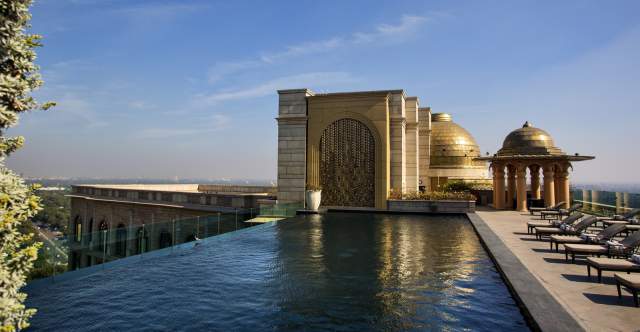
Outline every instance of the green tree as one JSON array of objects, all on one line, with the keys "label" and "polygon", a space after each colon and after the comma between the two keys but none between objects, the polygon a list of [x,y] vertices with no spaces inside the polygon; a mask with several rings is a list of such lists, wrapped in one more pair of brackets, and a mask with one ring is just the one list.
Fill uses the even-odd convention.
[{"label": "green tree", "polygon": [[40,46],[40,36],[27,33],[29,26],[31,0],[0,0],[0,331],[16,331],[28,327],[28,319],[35,313],[35,309],[27,309],[24,303],[27,295],[20,292],[26,281],[27,276],[36,258],[40,243],[32,241],[34,234],[29,232],[23,233],[20,229],[29,229],[24,224],[39,211],[39,199],[34,193],[34,188],[27,186],[21,178],[5,166],[5,158],[24,144],[24,137],[6,137],[6,130],[16,124],[20,113],[36,109],[49,109],[54,103],[40,104],[31,96],[31,92],[43,84],[38,72],[39,68],[34,62],[36,55],[34,49]]}]

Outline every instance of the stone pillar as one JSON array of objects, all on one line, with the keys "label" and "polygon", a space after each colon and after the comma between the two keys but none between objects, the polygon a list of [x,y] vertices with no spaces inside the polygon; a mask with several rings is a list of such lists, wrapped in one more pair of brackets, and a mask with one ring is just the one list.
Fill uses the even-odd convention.
[{"label": "stone pillar", "polygon": [[391,93],[389,101],[390,117],[390,157],[391,173],[390,175],[391,189],[395,191],[405,192],[406,188],[406,122],[405,99],[404,93],[401,89]]},{"label": "stone pillar", "polygon": [[622,194],[621,192],[617,192],[615,193],[616,201],[615,199],[616,205],[615,203],[616,207],[615,213],[617,214],[619,214],[623,213],[622,202]]},{"label": "stone pillar", "polygon": [[557,167],[555,167],[554,170],[554,192],[555,202],[556,204],[560,202],[561,202],[560,195],[560,169]]},{"label": "stone pillar", "polygon": [[585,189],[582,190],[583,209],[584,210],[586,211],[590,209],[590,203],[589,205],[590,199],[590,191]]},{"label": "stone pillar", "polygon": [[517,178],[516,185],[516,207],[517,211],[525,212],[529,210],[527,210],[527,198],[526,175],[526,171],[527,167],[523,165],[518,165],[516,171]]},{"label": "stone pillar", "polygon": [[558,201],[564,201],[564,208],[569,208],[571,204],[570,184],[569,181],[569,165],[563,165],[558,176],[559,182],[557,186],[558,187],[559,197]]},{"label": "stone pillar", "polygon": [[420,153],[419,148],[419,137],[418,128],[419,124],[418,113],[418,101],[417,97],[408,97],[406,100],[406,149],[406,192],[414,192],[418,191],[419,181],[419,167],[418,165]]},{"label": "stone pillar", "polygon": [[516,195],[516,170],[515,166],[509,165],[507,167],[508,172],[507,181],[507,187],[506,208],[509,209],[513,209],[514,207],[513,203]]},{"label": "stone pillar", "polygon": [[626,208],[630,208],[630,196],[628,192],[624,192],[626,193],[623,193],[623,207]]},{"label": "stone pillar", "polygon": [[495,183],[494,188],[495,195],[494,206],[497,209],[505,209],[505,176],[504,165],[500,164],[495,166],[494,167],[494,179]]},{"label": "stone pillar", "polygon": [[540,177],[540,167],[537,165],[532,165],[528,168],[530,169],[531,177],[531,193],[532,199],[539,199],[541,198]]},{"label": "stone pillar", "polygon": [[599,194],[597,190],[591,190],[591,210],[595,212],[596,212],[601,209],[600,208],[598,204],[599,202]]},{"label": "stone pillar", "polygon": [[278,191],[277,198],[279,202],[304,202],[306,179],[307,112],[307,97],[314,95],[309,89],[297,89],[295,90],[279,90],[279,114],[277,119],[278,123]]},{"label": "stone pillar", "polygon": [[419,128],[419,158],[418,156],[419,163],[419,186],[425,187],[425,191],[430,191],[429,169],[430,167],[430,143],[431,121],[431,112],[430,108],[418,108]]},{"label": "stone pillar", "polygon": [[553,164],[543,165],[544,197],[544,202],[545,206],[549,207],[550,206],[555,205],[555,193],[554,176],[555,176],[554,172],[554,168]]},{"label": "stone pillar", "polygon": [[490,167],[492,171],[492,202],[494,206],[494,208],[496,208],[497,196],[497,189],[496,191],[497,185],[497,172],[496,165],[492,163],[490,166]]}]

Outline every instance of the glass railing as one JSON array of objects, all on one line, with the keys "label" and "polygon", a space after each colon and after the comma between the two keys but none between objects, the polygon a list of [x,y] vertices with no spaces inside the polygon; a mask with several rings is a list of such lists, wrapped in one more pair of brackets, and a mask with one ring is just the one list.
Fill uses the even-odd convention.
[{"label": "glass railing", "polygon": [[297,211],[303,209],[303,203],[280,203],[278,204],[260,204],[260,216],[264,218],[272,217],[277,218],[290,217],[295,216]]},{"label": "glass railing", "polygon": [[39,255],[31,275],[31,279],[54,277],[67,271],[85,269],[124,258],[137,255],[143,258],[147,255],[164,249],[170,252],[181,250],[183,244],[249,227],[266,222],[281,220],[295,215],[297,210],[301,208],[301,204],[293,203],[291,204],[265,204],[256,209],[238,209],[232,212],[216,213],[196,217],[176,219],[128,225],[123,222],[116,224],[98,223],[93,225],[98,231],[86,232],[81,228],[88,227],[84,224],[79,227],[70,224],[69,236],[65,238],[50,239],[46,238],[42,239],[43,245],[39,251]]},{"label": "glass railing", "polygon": [[575,189],[571,191],[572,199],[575,203],[581,203],[582,205],[581,212],[601,216],[610,216],[618,214],[619,215],[631,210],[631,209],[640,207],[640,194],[623,192],[618,192],[582,189]]}]

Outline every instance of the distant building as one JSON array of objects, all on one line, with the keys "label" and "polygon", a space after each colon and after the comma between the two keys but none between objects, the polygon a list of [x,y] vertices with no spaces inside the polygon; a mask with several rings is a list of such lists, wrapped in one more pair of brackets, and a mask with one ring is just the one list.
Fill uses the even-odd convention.
[{"label": "distant building", "polygon": [[217,218],[218,213],[228,219],[238,213],[243,217],[256,213],[261,203],[271,203],[275,198],[275,187],[218,185],[202,185],[181,184],[177,185],[73,185],[70,197],[71,203],[69,248],[70,247],[69,263],[71,269],[89,266],[100,263],[165,247],[233,229],[237,224],[231,220],[220,223],[222,229],[212,229],[212,218]]}]

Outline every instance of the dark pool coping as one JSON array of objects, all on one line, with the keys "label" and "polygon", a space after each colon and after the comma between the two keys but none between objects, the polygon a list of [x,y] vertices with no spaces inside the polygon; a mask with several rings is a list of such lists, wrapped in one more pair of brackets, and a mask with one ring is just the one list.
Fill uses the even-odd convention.
[{"label": "dark pool coping", "polygon": [[482,218],[475,213],[466,213],[482,244],[493,261],[496,267],[533,330],[548,331],[586,331],[548,291],[520,261],[515,255],[490,228]]}]

